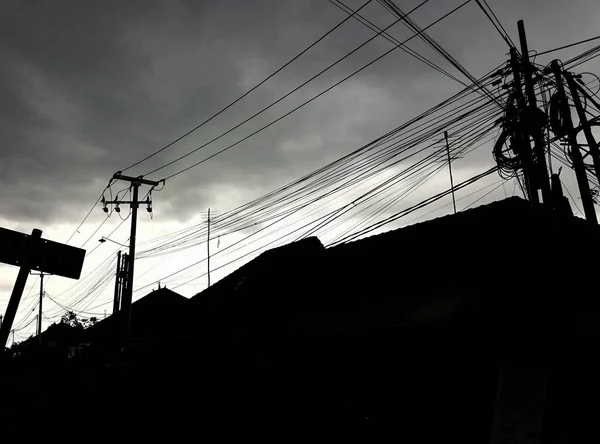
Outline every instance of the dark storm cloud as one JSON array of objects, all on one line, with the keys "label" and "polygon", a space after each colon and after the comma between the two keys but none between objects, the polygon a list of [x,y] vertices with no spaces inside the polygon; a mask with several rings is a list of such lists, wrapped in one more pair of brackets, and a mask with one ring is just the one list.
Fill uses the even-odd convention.
[{"label": "dark storm cloud", "polygon": [[[79,220],[114,172],[168,143],[256,84],[346,16],[326,0],[198,1],[60,1],[5,2],[0,13],[0,96],[2,159],[0,170],[0,215],[14,221],[33,220],[47,223]],[[360,146],[459,90],[459,86],[398,51],[297,113],[210,162],[172,180],[160,195],[165,217],[183,219],[205,205],[219,206],[219,196],[226,192],[242,200],[271,189]],[[132,171],[142,174],[209,140],[290,90],[373,35],[371,31],[351,20],[338,31],[251,96],[190,137]],[[504,43],[472,4],[429,32],[475,74],[480,75],[503,60]],[[228,136],[154,176],[158,179],[233,143],[287,111],[390,48],[389,42],[378,39],[301,91]],[[521,15],[539,17],[539,2],[514,2],[491,2],[505,23]],[[424,26],[461,2],[433,1],[416,11],[414,19]],[[368,17],[383,27],[394,20],[375,1],[363,10]],[[593,2],[570,8],[592,24],[594,16],[580,13]],[[399,24],[389,31],[400,40],[410,33]],[[544,35],[539,21],[531,24],[531,35]],[[398,2],[406,12],[420,1]],[[580,37],[576,31],[563,31],[567,37]],[[348,6],[359,8],[361,1],[347,1]],[[563,43],[547,40],[547,46]],[[424,47],[415,41],[416,50]]]}]

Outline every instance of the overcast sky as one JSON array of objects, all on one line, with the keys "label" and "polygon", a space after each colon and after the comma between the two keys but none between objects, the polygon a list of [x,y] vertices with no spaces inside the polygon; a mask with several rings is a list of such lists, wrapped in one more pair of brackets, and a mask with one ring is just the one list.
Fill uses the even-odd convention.
[{"label": "overcast sky", "polygon": [[[160,148],[247,91],[345,18],[346,14],[327,0],[86,0],[22,1],[3,0],[0,4],[0,226],[27,232],[36,227],[42,229],[45,237],[65,243],[114,173]],[[212,160],[168,181],[163,191],[154,195],[155,218],[140,215],[140,240],[201,222],[207,207],[223,212],[273,189],[355,149],[459,91],[463,87],[398,50],[291,116]],[[184,140],[127,173],[144,174],[215,137],[295,87],[372,36],[373,32],[351,19],[321,43],[231,109]],[[515,41],[517,20],[524,18],[531,48],[541,51],[597,35],[600,21],[600,5],[597,0],[487,0]],[[427,31],[477,77],[506,60],[507,46],[474,2]],[[390,48],[390,42],[378,38],[356,54],[258,118],[188,158],[149,177],[158,180],[229,145],[291,109]],[[148,283],[206,254],[202,251],[187,251],[164,262],[152,262],[137,269]],[[460,4],[461,0],[431,0],[411,16],[422,28]],[[99,205],[70,243],[80,247],[105,217]],[[16,273],[13,267],[0,266],[0,311],[4,311]],[[395,19],[374,0],[361,12],[381,28]],[[457,164],[457,175],[494,162],[489,151]],[[101,245],[86,262],[83,274],[111,255],[115,246]],[[430,49],[416,43],[411,46],[460,78],[465,79]],[[57,294],[74,283],[56,276],[48,285],[48,292]],[[400,40],[411,34],[399,23],[389,31]],[[107,235],[120,222],[114,215],[97,235]],[[178,289],[188,297],[202,289],[203,283]],[[407,12],[421,1],[397,0],[397,4]],[[423,191],[421,197],[448,187],[443,181]],[[128,222],[113,238],[126,243]],[[567,59],[590,45],[558,54]],[[364,0],[346,0],[348,7],[359,8]],[[598,65],[591,62],[585,70],[599,72]],[[49,302],[49,314],[60,310]],[[28,314],[22,308],[16,324]],[[95,237],[85,248],[96,248]],[[503,198],[501,191],[488,199]]]}]

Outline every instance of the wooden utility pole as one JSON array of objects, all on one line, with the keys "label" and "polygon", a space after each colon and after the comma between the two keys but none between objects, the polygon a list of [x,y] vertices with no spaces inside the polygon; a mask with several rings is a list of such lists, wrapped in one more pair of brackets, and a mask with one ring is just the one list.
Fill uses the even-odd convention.
[{"label": "wooden utility pole", "polygon": [[207,227],[208,227],[207,232],[207,261],[208,271],[207,275],[208,283],[209,288],[211,284],[210,279],[210,222],[211,224],[210,215],[210,208],[208,208],[208,212]]},{"label": "wooden utility pole", "polygon": [[444,135],[446,143],[446,147],[448,160],[449,171],[451,187],[452,197],[453,202],[454,214],[457,212],[456,207],[455,195],[454,190],[453,177],[451,165],[450,146],[449,147],[448,132],[444,130]]},{"label": "wooden utility pole", "polygon": [[131,311],[134,273],[136,240],[137,222],[137,215],[139,204],[142,203],[148,204],[149,211],[151,211],[150,207],[151,203],[150,198],[141,202],[139,200],[139,187],[142,185],[148,185],[152,187],[158,186],[159,182],[136,177],[125,176],[119,173],[113,174],[113,179],[125,181],[131,183],[132,193],[132,201],[103,201],[104,205],[111,204],[119,205],[122,204],[130,205],[131,209],[131,227],[129,249],[127,274],[126,278],[127,284],[122,296],[121,305],[121,310],[123,313],[123,334],[125,342],[129,338],[131,331]]},{"label": "wooden utility pole", "polygon": [[[571,113],[563,83],[560,66],[555,59],[551,64],[551,68],[555,79],[556,89],[559,99],[559,103],[561,104],[560,115],[564,125],[564,129],[567,135],[570,148],[573,165],[580,192],[586,219],[592,226],[597,226],[598,223],[590,188],[583,159],[577,139],[577,137],[572,120]],[[567,75],[567,83],[569,81]],[[576,91],[573,95],[575,97]]]}]

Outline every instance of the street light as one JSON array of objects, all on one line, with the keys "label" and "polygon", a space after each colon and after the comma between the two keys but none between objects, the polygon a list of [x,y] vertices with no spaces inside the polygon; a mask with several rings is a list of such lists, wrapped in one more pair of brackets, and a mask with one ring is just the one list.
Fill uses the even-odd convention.
[{"label": "street light", "polygon": [[100,243],[104,243],[107,241],[109,241],[125,248],[128,248],[128,246],[117,242],[108,238],[107,238],[103,236],[102,238],[98,240]]}]

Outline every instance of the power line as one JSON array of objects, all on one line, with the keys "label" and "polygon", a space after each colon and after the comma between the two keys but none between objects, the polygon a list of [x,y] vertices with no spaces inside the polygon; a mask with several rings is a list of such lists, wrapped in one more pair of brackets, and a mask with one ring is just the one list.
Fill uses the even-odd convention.
[{"label": "power line", "polygon": [[596,36],[591,38],[580,41],[566,45],[537,53],[537,56],[539,56],[547,54],[561,50],[576,46],[582,44],[586,43],[600,39],[600,36]]},{"label": "power line", "polygon": [[[318,94],[266,125],[251,133],[247,136],[207,157],[183,169],[164,178],[163,180],[167,180],[185,172],[213,158],[234,147],[257,134],[261,132],[290,115],[328,92],[339,85],[389,54],[400,47],[395,46],[370,62],[334,84]],[[471,0],[466,1],[425,28],[420,32],[422,32],[438,23],[470,2]],[[172,164],[188,156],[206,146],[209,142],[200,147],[159,168],[158,168],[146,174],[151,174]],[[401,43],[404,44],[416,37],[417,33]],[[426,0],[418,6],[423,4],[430,0]],[[377,35],[368,40],[370,41],[377,36]]]},{"label": "power line", "polygon": [[[264,217],[260,220],[245,222],[244,226],[249,227],[257,223],[269,220],[268,214],[275,211],[281,216],[270,225],[274,225],[311,204],[320,201],[325,204],[324,196],[333,196],[333,191],[329,191],[314,198],[308,202],[286,209],[281,206],[287,201],[298,192],[291,189],[295,186],[300,185],[319,174],[330,172],[313,181],[314,185],[324,190],[328,183],[332,184],[343,177],[341,168],[343,165],[346,173],[354,175],[357,179],[351,179],[333,190],[342,190],[349,185],[355,186],[359,184],[361,180],[366,180],[374,174],[386,170],[384,166],[367,174],[369,164],[381,163],[394,159],[401,150],[405,150],[446,129],[453,125],[460,123],[466,130],[469,126],[476,127],[481,124],[480,120],[473,118],[480,114],[485,117],[488,108],[481,107],[477,104],[483,99],[478,98],[474,101],[470,101],[438,116],[430,119],[430,123],[425,126],[421,125],[414,125],[420,120],[425,119],[437,112],[456,103],[460,99],[473,92],[472,88],[466,88],[459,93],[384,135],[374,141],[310,174],[249,203],[245,204],[230,212],[226,213],[219,223],[222,229],[234,228],[229,220],[235,216],[238,221],[246,220],[248,216],[256,212],[257,205],[263,205],[262,209],[273,208],[267,212],[263,211]],[[181,230],[173,235],[178,235],[181,240],[189,240],[200,235],[200,231],[194,227],[190,229]],[[306,193],[314,193],[316,188],[312,186],[302,185],[299,191]],[[394,143],[387,150],[394,150],[383,156],[384,143],[386,141]],[[350,162],[362,155],[366,159],[360,163],[360,168]],[[86,298],[87,306],[98,297],[99,291],[91,298]],[[100,276],[93,285],[97,289],[99,285],[103,284],[103,280]],[[406,136],[403,141],[396,142],[394,139],[401,136],[405,129]],[[273,200],[278,194],[286,193],[289,197]],[[175,273],[179,273],[197,264],[197,262]],[[488,75],[481,78],[489,83]],[[270,228],[267,226],[252,235]],[[78,305],[84,301],[80,298],[75,304]],[[79,291],[84,297],[88,291]],[[237,227],[234,229],[243,229],[236,221]],[[245,242],[249,238],[245,238],[237,243]],[[430,161],[436,161],[436,157],[432,156]],[[83,305],[79,310],[88,310]],[[136,289],[136,291],[142,290],[148,286]],[[459,113],[458,109],[467,110]],[[376,147],[382,154],[377,154]],[[492,114],[486,118],[493,118]],[[454,138],[456,130],[452,132]],[[224,252],[227,248],[218,251]],[[486,106],[494,104],[489,102]],[[462,122],[468,122],[463,126]]]},{"label": "power line", "polygon": [[105,191],[110,188],[113,182],[113,179],[110,179],[108,184],[100,195],[96,200],[89,210],[84,218],[70,236],[65,243],[69,245],[69,243],[73,237],[79,230],[83,225],[89,217],[98,203],[100,202],[104,192]]},{"label": "power line", "polygon": [[485,4],[490,11],[494,18],[487,11],[482,4],[480,0],[475,0],[477,4],[487,17],[510,48],[516,48],[516,47],[510,36],[506,31],[489,5],[485,0],[484,1]]},{"label": "power line", "polygon": [[454,57],[426,32],[424,31],[427,29],[421,29],[402,9],[397,6],[393,0],[377,0],[394,15],[403,18],[405,25],[414,32],[426,43],[448,61],[493,101],[495,101],[502,110],[504,108],[485,87],[479,84],[477,79]]},{"label": "power line", "polygon": [[271,74],[258,83],[249,90],[204,121],[184,134],[168,144],[137,162],[120,171],[123,172],[132,168],[157,155],[183,139],[211,121],[236,104],[283,70],[307,52],[323,40],[355,15],[354,14],[366,7],[372,0],[368,0],[354,13],[343,20],[287,62]]},{"label": "power line", "polygon": [[[307,80],[291,90],[273,102],[218,136],[215,137],[202,145],[167,163],[146,173],[145,176],[155,173],[185,158],[202,149],[242,126],[246,123],[268,110],[308,84],[346,59],[379,36],[384,31],[390,28],[400,21],[400,19],[389,25],[379,33],[373,36],[336,61],[320,71]],[[331,89],[331,88],[302,104],[302,105],[260,129],[254,133],[238,142],[239,143],[254,135],[280,120],[286,117],[294,111],[302,107]],[[410,11],[413,12],[425,4],[430,0],[425,0]],[[215,153],[211,158],[226,150],[226,149]],[[164,180],[174,177],[177,173],[167,177]],[[231,148],[230,145],[227,149]],[[353,75],[360,71],[354,73]]]},{"label": "power line", "polygon": [[577,202],[573,197],[565,183],[561,180],[560,180],[563,186],[564,187],[576,208],[582,216],[583,215],[584,215],[577,203]]},{"label": "power line", "polygon": [[[460,120],[465,118],[469,116],[468,112],[461,118],[451,119],[454,120]],[[479,125],[478,121],[472,121],[474,122],[470,124],[475,126]],[[159,280],[163,281],[169,277],[164,277]],[[140,287],[142,288],[138,288],[138,291],[142,290],[147,287]],[[283,217],[287,217],[291,214],[287,213],[289,214],[284,214]],[[186,269],[191,267],[192,266],[197,264],[191,264],[190,266],[186,267]],[[182,269],[175,273],[175,274],[185,270]],[[431,130],[437,132],[438,132],[438,129],[434,129],[436,130]],[[247,240],[248,239],[244,239],[240,242]],[[427,116],[427,113],[423,114]],[[275,221],[276,224],[279,221]],[[154,285],[154,283],[153,283],[149,285]],[[448,116],[451,117],[455,117],[453,116]],[[413,118],[413,122],[415,121]],[[85,310],[85,308],[82,309]],[[448,103],[450,102],[445,102]],[[269,227],[264,227],[267,228]]]},{"label": "power line", "polygon": [[[283,190],[287,189],[294,185],[303,181],[307,178],[324,170],[324,168],[329,168],[333,166],[337,163],[339,162],[339,160],[326,167],[322,168],[316,172],[312,173],[304,178],[301,179],[280,189],[280,191]],[[267,195],[254,201],[255,202],[259,202],[260,200],[264,200],[267,197],[272,196],[274,192],[272,192]],[[244,207],[248,207],[248,204],[245,205],[241,207],[234,211],[241,211]],[[415,119],[411,120],[411,121],[404,125],[405,127],[416,121]],[[224,221],[234,213],[230,213],[223,218]],[[429,112],[425,112],[420,118],[427,115],[428,113]],[[388,137],[394,133],[393,131],[386,136],[384,137]],[[445,102],[447,106],[447,104],[451,103],[451,100]],[[456,120],[459,120],[466,116],[465,114],[465,116],[457,118]],[[459,93],[459,95],[463,93],[469,89],[465,89],[462,93]],[[341,160],[345,159],[348,159],[348,156],[344,156],[346,157]],[[441,126],[438,130],[442,130]],[[364,148],[360,149],[364,151]],[[378,140],[382,140],[381,138]],[[439,108],[439,105],[438,107],[435,108]],[[360,150],[356,151],[359,152]]]},{"label": "power line", "polygon": [[[370,29],[375,32],[380,32],[382,37],[383,37],[390,42],[396,45],[401,45],[400,41],[386,31],[382,31],[382,29],[372,22],[346,5],[340,0],[328,0],[334,5],[348,14],[355,14],[355,19]],[[419,60],[437,71],[466,87],[468,85],[465,83],[417,52],[407,46],[400,48],[408,54]]]},{"label": "power line", "polygon": [[[160,281],[164,281],[170,277],[181,272],[186,270],[204,261],[205,259],[201,260],[189,265],[184,268],[173,273],[160,279]],[[259,232],[275,224],[284,218],[289,217],[289,214],[282,217],[283,218],[274,222],[268,226],[262,228]],[[254,235],[258,233],[257,231],[246,238],[241,240],[230,246],[231,247],[244,241],[249,237]],[[139,291],[150,286],[154,285],[157,281],[142,287],[138,288]],[[341,211],[343,208],[340,209],[335,211]],[[310,222],[309,225],[315,222]]]},{"label": "power line", "polygon": [[[444,197],[450,194],[453,190],[449,189],[437,194],[417,204],[395,214],[352,235],[338,241],[332,245],[337,245],[341,243],[349,242],[355,240],[359,237],[363,236],[385,225],[395,221],[402,217]],[[455,186],[454,189],[456,191],[465,187],[499,170],[497,166],[489,169]]]},{"label": "power line", "polygon": [[109,216],[107,215],[100,225],[99,225],[89,237],[80,247],[81,248],[83,248],[96,234],[99,231],[109,218]]},{"label": "power line", "polygon": [[487,7],[504,33],[505,36],[507,37],[511,44],[516,50],[516,46],[512,40],[509,33],[506,30],[488,3],[487,0],[483,0],[484,3]]},{"label": "power line", "polygon": [[504,179],[502,182],[491,190],[486,193],[485,194],[474,201],[461,210],[462,211],[466,210],[489,195],[490,194],[498,189],[502,186],[504,185]]}]

